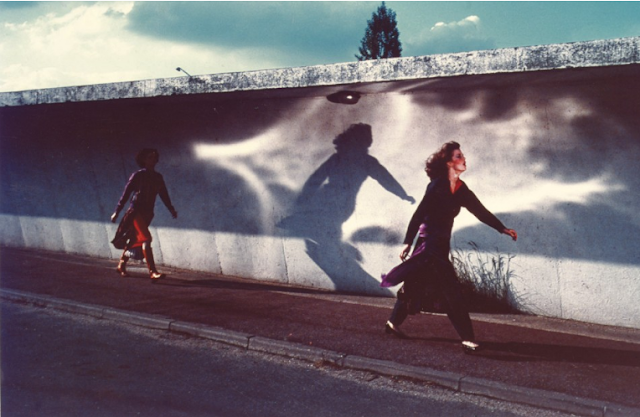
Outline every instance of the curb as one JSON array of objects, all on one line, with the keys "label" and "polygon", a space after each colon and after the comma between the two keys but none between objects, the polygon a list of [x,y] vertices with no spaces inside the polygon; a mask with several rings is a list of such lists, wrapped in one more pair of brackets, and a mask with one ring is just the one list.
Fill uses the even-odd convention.
[{"label": "curb", "polygon": [[191,335],[251,351],[288,357],[313,363],[326,362],[341,368],[372,372],[383,376],[407,378],[433,384],[465,394],[479,395],[499,400],[585,416],[609,417],[640,416],[640,409],[612,403],[573,396],[550,391],[514,386],[494,381],[431,369],[353,355],[349,355],[320,348],[267,338],[206,325],[177,321],[162,316],[132,312],[66,300],[14,290],[0,289],[0,298],[9,301],[28,304],[38,307],[51,308],[70,313],[86,315],[96,318],[117,321],[137,326]]}]

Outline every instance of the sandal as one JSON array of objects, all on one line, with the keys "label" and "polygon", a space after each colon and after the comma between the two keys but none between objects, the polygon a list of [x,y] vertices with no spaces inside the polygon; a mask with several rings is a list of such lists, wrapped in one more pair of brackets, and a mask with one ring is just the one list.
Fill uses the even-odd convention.
[{"label": "sandal", "polygon": [[128,277],[129,275],[126,270],[126,264],[128,260],[128,259],[121,258],[119,261],[117,268],[117,271],[121,277]]}]

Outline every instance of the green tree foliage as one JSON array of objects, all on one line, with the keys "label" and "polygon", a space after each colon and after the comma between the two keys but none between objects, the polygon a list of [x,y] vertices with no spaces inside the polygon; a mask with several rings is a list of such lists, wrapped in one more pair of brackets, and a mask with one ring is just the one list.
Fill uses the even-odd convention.
[{"label": "green tree foliage", "polygon": [[401,43],[399,39],[399,32],[397,28],[396,13],[392,10],[386,7],[385,2],[381,4],[368,22],[368,25],[364,36],[361,41],[361,45],[359,49],[360,55],[355,55],[358,61],[386,58],[400,57],[402,50]]}]

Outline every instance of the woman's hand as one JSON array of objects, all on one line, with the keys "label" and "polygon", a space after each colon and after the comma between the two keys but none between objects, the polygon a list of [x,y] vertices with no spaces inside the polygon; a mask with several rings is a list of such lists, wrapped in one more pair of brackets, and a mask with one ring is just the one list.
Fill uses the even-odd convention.
[{"label": "woman's hand", "polygon": [[176,210],[172,210],[171,213],[173,219],[177,219],[178,215],[177,211]]},{"label": "woman's hand", "polygon": [[411,250],[412,245],[411,244],[407,244],[403,249],[400,254],[400,259],[404,262],[409,255]]},{"label": "woman's hand", "polygon": [[112,223],[115,223],[118,216],[118,214],[114,212],[111,217],[111,219],[110,217]]},{"label": "woman's hand", "polygon": [[510,236],[513,240],[513,241],[517,241],[517,238],[518,236],[516,231],[512,229],[506,229],[506,227],[503,231],[503,234],[506,234]]}]

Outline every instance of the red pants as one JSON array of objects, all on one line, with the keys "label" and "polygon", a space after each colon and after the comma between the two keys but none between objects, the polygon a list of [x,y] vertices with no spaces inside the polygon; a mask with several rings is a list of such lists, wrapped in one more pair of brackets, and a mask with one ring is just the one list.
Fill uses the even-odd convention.
[{"label": "red pants", "polygon": [[130,248],[140,247],[143,243],[152,241],[152,237],[148,227],[149,226],[145,220],[140,215],[136,215],[133,221],[133,226],[136,231],[136,242]]}]

